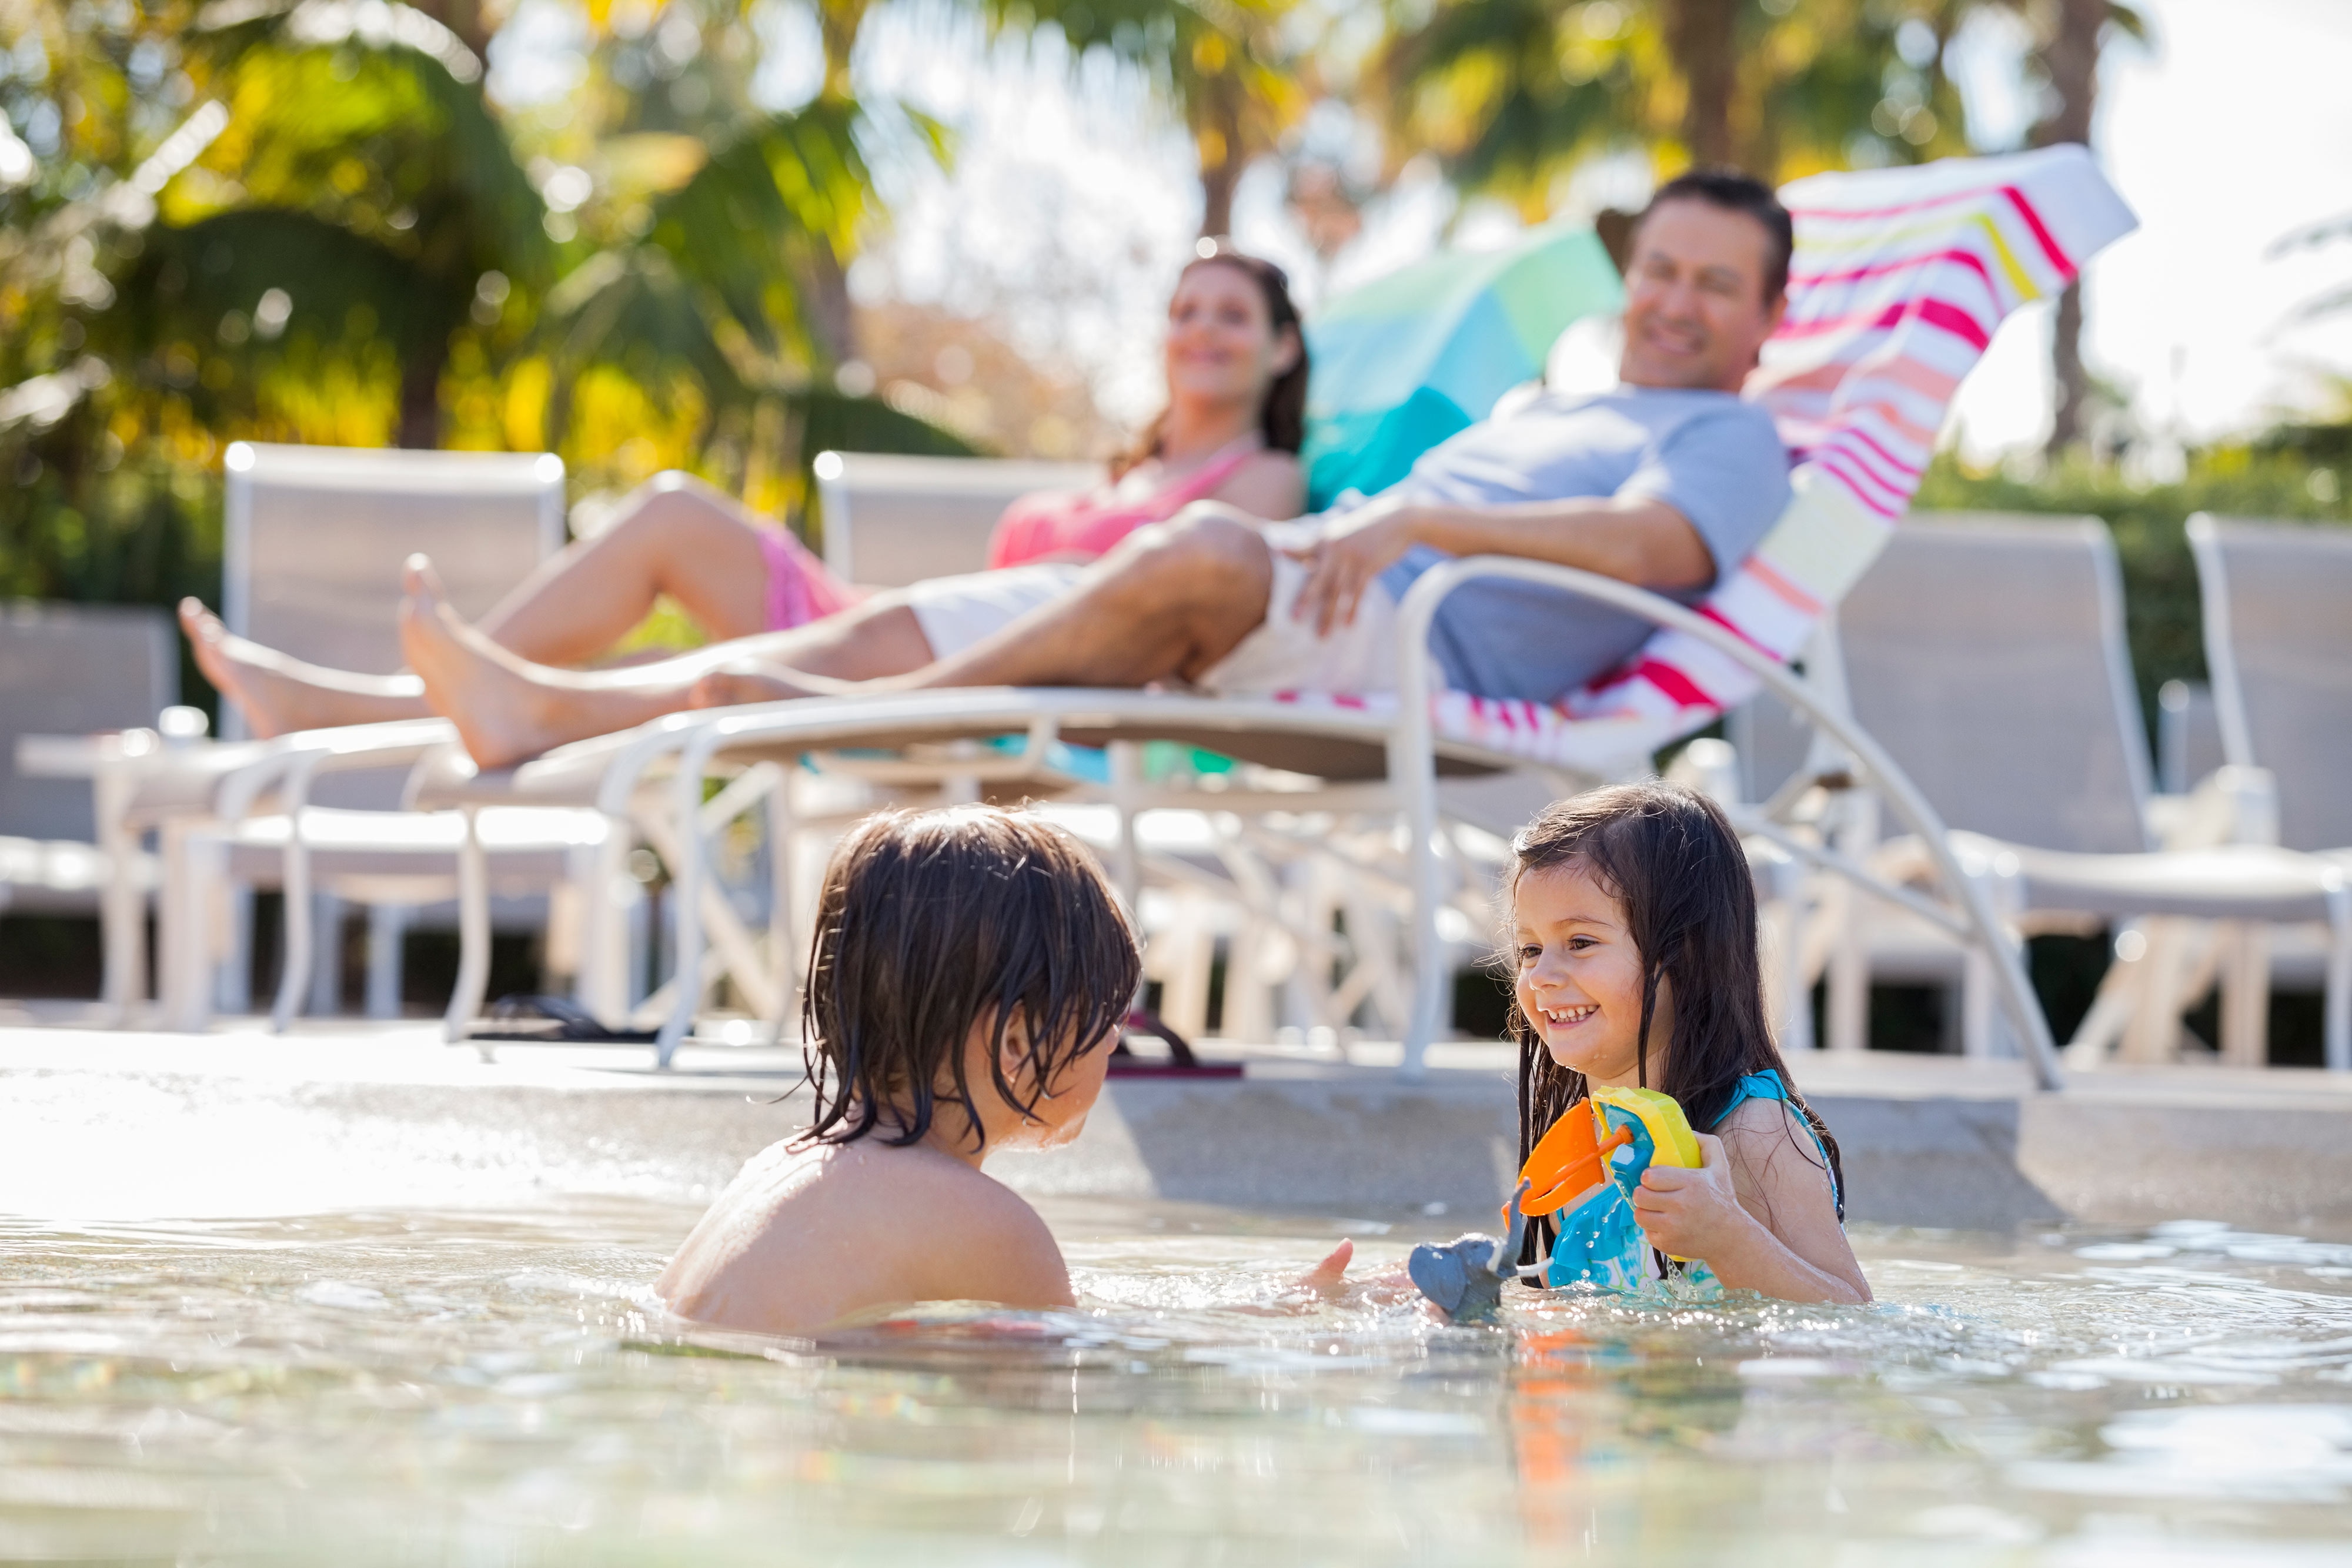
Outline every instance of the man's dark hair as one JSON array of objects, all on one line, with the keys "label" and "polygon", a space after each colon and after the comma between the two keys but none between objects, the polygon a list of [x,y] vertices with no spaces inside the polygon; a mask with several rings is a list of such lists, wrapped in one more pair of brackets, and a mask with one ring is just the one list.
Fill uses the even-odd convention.
[{"label": "man's dark hair", "polygon": [[[928,1134],[940,1097],[963,1107],[976,1139],[981,1135],[964,1047],[975,1022],[989,1027],[991,1091],[1029,1113],[1072,1060],[1100,1045],[1129,1011],[1140,975],[1140,955],[1127,920],[1093,856],[1066,832],[1032,815],[983,806],[878,813],[854,829],[832,857],[820,897],[802,1013],[804,1063],[816,1103],[809,1140],[846,1145],[878,1130],[887,1145],[909,1145]],[[1025,1040],[1026,1093],[1005,1074],[1003,1046],[1016,1021]]]},{"label": "man's dark hair", "polygon": [[1768,306],[1784,296],[1793,246],[1793,225],[1790,214],[1769,186],[1745,172],[1728,167],[1708,167],[1685,172],[1658,189],[1636,223],[1635,229],[1661,206],[1670,202],[1695,200],[1752,218],[1765,228],[1769,242],[1763,279],[1763,299]]}]

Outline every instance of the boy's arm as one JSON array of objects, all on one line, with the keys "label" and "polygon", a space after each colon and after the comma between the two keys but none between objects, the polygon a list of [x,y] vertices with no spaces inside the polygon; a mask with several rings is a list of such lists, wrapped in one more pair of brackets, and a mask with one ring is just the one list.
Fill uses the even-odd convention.
[{"label": "boy's arm", "polygon": [[1776,1101],[1751,1101],[1723,1124],[1721,1137],[1698,1134],[1706,1164],[1698,1170],[1651,1166],[1634,1199],[1635,1215],[1650,1242],[1672,1255],[1703,1259],[1727,1289],[1748,1289],[1782,1300],[1868,1303],[1872,1291],[1838,1223],[1828,1175],[1811,1155],[1811,1141],[1788,1122],[1791,1114]]}]

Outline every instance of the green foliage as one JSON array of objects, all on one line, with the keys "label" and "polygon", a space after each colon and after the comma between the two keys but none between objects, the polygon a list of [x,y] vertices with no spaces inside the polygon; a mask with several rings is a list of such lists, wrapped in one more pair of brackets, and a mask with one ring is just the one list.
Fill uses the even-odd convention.
[{"label": "green foliage", "polygon": [[[1960,95],[1943,70],[1943,49],[1972,0],[1437,0],[1427,5],[1402,7],[1372,64],[1372,92],[1403,149],[1435,152],[1453,179],[1543,212],[1552,180],[1590,156],[1633,148],[1673,168],[1694,159],[1693,132],[1706,118],[1721,120],[1728,138],[1721,155],[1774,182],[1832,167],[1919,161],[1968,150]],[[1728,93],[1713,116],[1701,116],[1699,79],[1720,71]]]},{"label": "green foliage", "polygon": [[2196,572],[2185,535],[2186,519],[2200,511],[2225,517],[2305,520],[2321,525],[2352,525],[2352,425],[2290,426],[2253,441],[2226,444],[2191,452],[2182,478],[2161,485],[2135,485],[2116,467],[2075,457],[2032,476],[1967,472],[1947,453],[1931,465],[1914,503],[1917,508],[2097,516],[2110,525],[2121,561],[2131,653],[2145,716],[2153,723],[2156,690],[2168,679],[2203,680],[2206,674]]}]

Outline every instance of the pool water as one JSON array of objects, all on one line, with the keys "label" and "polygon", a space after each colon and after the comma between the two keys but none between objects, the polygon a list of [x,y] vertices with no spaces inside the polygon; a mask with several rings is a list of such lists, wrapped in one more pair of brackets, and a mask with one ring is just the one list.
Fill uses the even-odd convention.
[{"label": "pool water", "polygon": [[814,1344],[694,1333],[652,1311],[645,1289],[696,1211],[653,1201],[571,1200],[518,1212],[354,1212],[322,1218],[72,1226],[0,1221],[0,1561],[205,1563],[2299,1563],[2352,1560],[2352,1247],[2197,1225],[1995,1238],[1862,1230],[1855,1239],[1881,1301],[1867,1310],[1748,1303],[1686,1309],[1566,1295],[1515,1309],[1499,1328],[1443,1327],[1398,1291],[1369,1285],[1326,1303],[1286,1283],[1340,1233],[1360,1239],[1359,1274],[1391,1270],[1445,1220],[1328,1222],[1174,1207],[1049,1203],[1084,1299],[1064,1314],[941,1308],[891,1315]]}]

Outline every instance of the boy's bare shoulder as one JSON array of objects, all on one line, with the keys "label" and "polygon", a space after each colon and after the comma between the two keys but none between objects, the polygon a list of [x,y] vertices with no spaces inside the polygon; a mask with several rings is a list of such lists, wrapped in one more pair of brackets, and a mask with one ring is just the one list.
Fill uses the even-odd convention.
[{"label": "boy's bare shoulder", "polygon": [[946,1156],[934,1156],[924,1174],[926,1227],[942,1238],[954,1237],[953,1245],[936,1253],[936,1289],[942,1298],[986,1301],[1018,1306],[1067,1305],[1074,1300],[1059,1248],[1043,1217],[1013,1189],[980,1170]]}]

